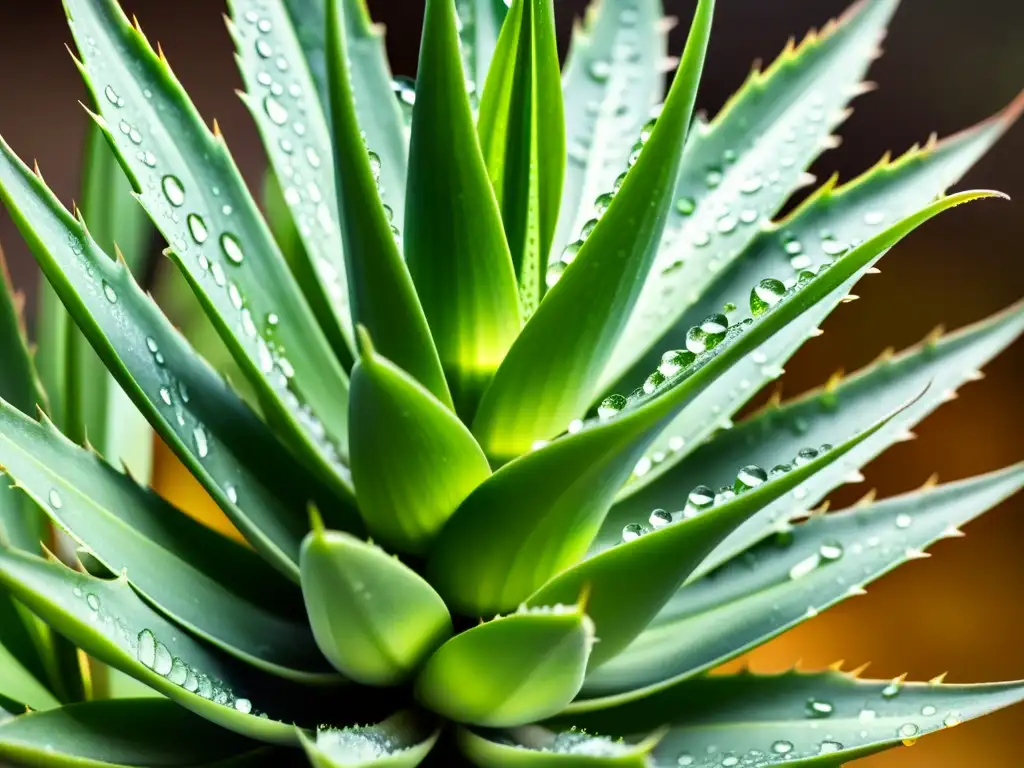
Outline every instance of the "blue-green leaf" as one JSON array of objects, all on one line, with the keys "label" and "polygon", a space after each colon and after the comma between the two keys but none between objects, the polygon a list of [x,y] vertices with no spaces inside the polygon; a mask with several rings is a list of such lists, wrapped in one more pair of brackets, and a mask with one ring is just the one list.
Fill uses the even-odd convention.
[{"label": "blue-green leaf", "polygon": [[683,61],[662,114],[635,166],[563,278],[559,280],[512,346],[484,396],[474,422],[474,432],[489,455],[501,461],[525,453],[536,440],[552,438],[589,407],[600,374],[635,302],[639,277],[647,273],[666,218],[696,94],[710,32],[714,0],[700,0]]},{"label": "blue-green leaf", "polygon": [[1002,471],[934,488],[924,489],[843,512],[814,518],[775,540],[766,541],[712,573],[678,591],[646,631],[623,652],[588,678],[584,691],[587,697],[608,697],[623,692],[622,698],[640,697],[718,666],[851,596],[863,594],[863,587],[904,562],[923,556],[922,551],[937,540],[961,535],[957,528],[1018,491],[1024,484],[1024,464]]},{"label": "blue-green leaf", "polygon": [[[173,257],[238,364],[258,392],[265,414],[292,448],[307,460],[311,469],[344,494],[343,464],[347,449],[347,377],[290,272],[237,169],[222,136],[207,129],[167,64],[151,47],[141,32],[132,26],[114,0],[67,0],[65,5],[81,55],[83,75],[100,109],[100,122],[138,192],[141,202],[169,244]],[[281,105],[268,100],[263,105],[272,120],[290,117]]]},{"label": "blue-green leaf", "polygon": [[645,739],[628,741],[597,736],[575,729],[558,732],[551,731],[543,727],[533,725],[495,733],[477,733],[462,727],[458,732],[458,742],[463,752],[478,766],[485,768],[649,768],[653,765],[649,756],[663,734],[659,733]]},{"label": "blue-green leaf", "polygon": [[300,734],[302,745],[313,768],[414,768],[426,758],[440,735],[440,728],[430,724],[428,719],[421,714],[405,710],[378,724],[370,726],[354,726],[342,729],[319,729],[315,741],[304,734]]},{"label": "blue-green leaf", "polygon": [[460,46],[467,85],[472,84],[470,91],[471,103],[476,106],[484,89],[486,79],[494,57],[502,25],[508,13],[508,6],[504,0],[456,0],[456,9],[458,14]]},{"label": "blue-green leaf", "polygon": [[[29,707],[35,710],[44,710],[59,707],[60,703],[35,674],[24,666],[19,659],[6,645],[8,633],[19,631],[18,618],[13,618],[15,625],[11,628],[7,623],[9,619],[4,608],[0,608],[0,617],[4,618],[3,633],[4,637],[0,638],[0,698],[24,707]],[[8,599],[5,594],[2,599],[7,603]]]},{"label": "blue-green leaf", "polygon": [[[408,263],[460,416],[469,422],[481,395],[520,330],[520,311],[513,262],[502,226],[502,217],[487,175],[470,108],[460,56],[454,0],[427,0],[413,119],[406,210],[405,250]],[[404,369],[403,360],[392,358]]]}]

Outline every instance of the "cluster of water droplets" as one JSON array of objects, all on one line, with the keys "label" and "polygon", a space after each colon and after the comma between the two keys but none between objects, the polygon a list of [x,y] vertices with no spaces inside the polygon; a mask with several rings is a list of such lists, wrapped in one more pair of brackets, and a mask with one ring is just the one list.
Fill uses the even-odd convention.
[{"label": "cluster of water droplets", "polygon": [[[600,219],[610,206],[615,196],[619,191],[628,174],[628,169],[616,178],[610,191],[600,194],[593,203],[593,217],[586,221],[581,228],[577,239],[564,248],[558,260],[553,261],[549,264],[545,278],[546,285],[550,288],[556,284],[568,266],[573,263],[586,240],[597,226]],[[637,140],[632,146],[627,166],[631,168],[637,161],[656,124],[657,119],[655,115],[644,125]]]},{"label": "cluster of water droplets", "polygon": [[343,728],[336,728],[322,725],[317,732],[317,747],[329,755],[337,759],[360,764],[393,755],[406,749],[382,729],[372,726],[354,726]]},{"label": "cluster of water droplets", "polygon": [[627,753],[630,749],[629,745],[620,740],[599,736],[591,735],[584,730],[573,727],[569,730],[557,733],[551,743],[537,751],[559,754],[578,755],[600,757],[616,757]]},{"label": "cluster of water droplets", "polygon": [[[123,620],[105,609],[101,596],[76,585],[73,589],[73,595],[84,601],[89,611],[89,615],[94,623],[105,625],[107,633],[111,633],[122,643],[143,666],[185,690],[219,705],[233,709],[238,712],[266,718],[267,715],[255,712],[249,699],[236,696],[227,685],[194,668],[178,657],[173,656],[167,646],[158,640],[150,628],[134,633]],[[53,505],[53,496],[51,492],[51,505]]]},{"label": "cluster of water droplets", "polygon": [[[832,445],[824,444],[819,449],[809,448],[801,449],[791,463],[780,463],[768,471],[755,464],[748,465],[740,469],[732,486],[722,486],[717,491],[706,485],[698,485],[688,494],[683,508],[674,512],[661,508],[652,510],[646,522],[626,524],[622,532],[622,542],[632,541],[650,532],[683,520],[692,519],[718,505],[728,502],[742,494],[790,472],[795,468],[815,460],[832,449]],[[833,548],[827,549],[823,544],[821,557],[836,559],[842,556],[842,547],[836,543]]]}]

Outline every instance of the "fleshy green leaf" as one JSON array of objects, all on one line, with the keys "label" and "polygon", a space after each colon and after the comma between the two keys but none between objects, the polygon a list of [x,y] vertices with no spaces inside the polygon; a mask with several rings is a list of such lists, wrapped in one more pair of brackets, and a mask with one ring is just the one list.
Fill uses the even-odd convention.
[{"label": "fleshy green leaf", "polygon": [[[993,118],[939,143],[931,141],[922,149],[913,149],[894,163],[887,158],[865,174],[836,189],[834,177],[791,216],[759,233],[742,256],[723,268],[703,296],[684,313],[682,322],[664,338],[667,346],[684,347],[686,327],[731,302],[743,308],[750,305],[750,288],[766,277],[780,279],[792,274],[794,265],[814,269],[850,247],[874,235],[889,223],[928,203],[962,176],[1014,122],[1024,105],[1024,96]],[[766,383],[780,375],[786,362],[815,331],[816,327],[848,294],[865,269],[836,291],[831,298],[756,351],[676,419],[654,443],[640,466],[645,472],[632,479],[625,494],[654,481],[702,443],[717,428],[729,425],[731,416]],[[643,359],[657,366],[657,352]],[[832,236],[822,239],[823,232]]]},{"label": "fleshy green leaf", "polygon": [[779,210],[791,193],[809,182],[803,171],[831,141],[831,132],[846,118],[845,104],[863,90],[859,83],[875,55],[899,0],[871,0],[853,5],[840,21],[828,24],[820,34],[812,32],[798,49],[791,43],[773,65],[763,73],[756,71],[709,126],[701,124],[690,135],[674,195],[675,205],[658,250],[657,259],[646,280],[628,324],[602,377],[602,390],[625,377],[632,382],[657,365],[657,353],[674,345],[665,335],[682,321],[684,311],[759,232],[758,222]]},{"label": "fleshy green leaf", "polygon": [[539,726],[525,726],[510,731],[493,734],[479,734],[464,728],[459,729],[458,740],[462,751],[480,768],[609,768],[650,768],[653,764],[648,756],[662,735],[660,733],[637,743],[591,735],[583,731],[572,730],[555,732]]},{"label": "fleshy green leaf", "polygon": [[[100,108],[100,121],[139,193],[139,199],[170,245],[172,256],[244,373],[259,393],[264,413],[292,448],[307,459],[311,469],[344,493],[344,467],[340,463],[347,451],[347,378],[289,270],[237,169],[222,136],[208,130],[165,61],[154,52],[141,32],[133,27],[114,0],[67,0],[66,7],[84,64],[80,66]],[[270,119],[288,119],[283,107],[265,102]]]},{"label": "fleshy green leaf", "polygon": [[589,698],[629,691],[629,697],[642,695],[634,689],[646,688],[648,692],[709,670],[849,597],[863,594],[863,587],[904,562],[924,556],[922,551],[939,539],[960,536],[959,527],[1024,487],[1024,464],[1006,470],[935,488],[928,488],[844,512],[813,518],[776,541],[768,540],[708,576],[680,590],[644,633],[618,656],[589,678],[583,690]]},{"label": "fleshy green leaf", "polygon": [[26,494],[45,510],[57,525],[69,532],[105,568],[117,575],[126,569],[130,584],[165,614],[227,652],[269,672],[307,682],[322,683],[335,677],[317,649],[307,623],[294,608],[301,598],[297,589],[250,551],[204,527],[87,452],[72,444],[49,423],[38,423],[20,414],[0,399],[0,464]]},{"label": "fleshy green leaf", "polygon": [[734,461],[774,462],[776,457],[806,445],[817,446],[837,433],[881,416],[927,386],[923,396],[842,461],[797,488],[791,497],[780,500],[743,525],[714,551],[696,573],[703,574],[741,552],[774,530],[783,529],[794,514],[815,507],[835,486],[862,480],[858,470],[894,443],[907,438],[908,430],[952,396],[956,389],[978,376],[978,370],[1024,332],[1024,304],[1019,304],[984,321],[941,339],[933,337],[894,358],[884,357],[843,381],[835,380],[781,407],[772,405],[695,452],[670,473],[621,502],[612,510],[601,537],[608,539],[617,534],[613,523],[632,519],[644,509],[675,504],[698,475],[713,484],[725,480]]},{"label": "fleshy green leaf", "polygon": [[674,416],[766,340],[791,323],[912,230],[945,209],[995,193],[967,192],[941,199],[895,225],[789,289],[767,313],[729,328],[715,317],[712,330],[693,328],[705,349],[701,356],[675,366],[675,371],[635,395],[596,420],[571,424],[567,435],[504,466],[466,498],[439,537],[427,565],[427,575],[449,604],[461,612],[485,615],[512,609],[550,578],[579,561],[600,529],[614,496],[655,434]]},{"label": "fleshy green leaf", "polygon": [[[317,91],[285,2],[258,3],[254,0],[229,0],[232,21],[228,25],[236,47],[236,57],[248,91],[243,98],[261,134],[266,152],[282,190],[282,199],[293,220],[300,247],[293,248],[292,257],[302,263],[295,273],[311,279],[299,280],[337,357],[350,368],[355,348],[338,216],[330,132]],[[326,17],[322,7],[319,20],[322,24]]]},{"label": "fleshy green leaf", "polygon": [[381,723],[371,726],[355,726],[343,729],[322,729],[317,732],[315,741],[300,733],[302,745],[313,768],[414,768],[424,760],[435,744],[440,734],[440,728],[430,726],[423,717],[412,712],[401,712]]},{"label": "fleshy green leaf", "polygon": [[652,697],[604,711],[572,716],[574,721],[615,734],[646,731],[652,721],[671,724],[669,732],[654,751],[655,765],[674,768],[692,757],[696,766],[712,746],[717,756],[756,757],[757,765],[834,766],[887,749],[1017,703],[1024,698],[1024,682],[975,685],[908,684],[857,680],[848,675],[832,672],[808,674],[793,672],[772,676],[745,674],[699,678]]},{"label": "fleshy green leaf", "polygon": [[471,102],[475,105],[483,92],[487,76],[494,57],[502,25],[508,13],[508,7],[504,0],[456,0],[456,9],[458,14],[460,44],[467,87],[472,84],[470,91]]},{"label": "fleshy green leaf", "polygon": [[468,630],[448,640],[429,660],[416,681],[416,695],[420,702],[435,712],[459,722],[488,727],[512,727],[550,716],[562,710],[580,689],[593,642],[593,626],[582,605],[536,608],[497,618]]},{"label": "fleshy green leaf", "polygon": [[207,765],[258,750],[261,744],[231,734],[165,699],[123,699],[115,701],[97,701],[73,705],[46,712],[28,714],[0,725],[0,759],[15,765],[42,765],[63,768],[98,768],[102,766],[147,766],[165,768]]},{"label": "fleshy green leaf", "polygon": [[620,190],[571,265],[549,294],[512,346],[484,396],[474,422],[474,430],[488,455],[504,461],[527,451],[535,440],[552,438],[590,405],[599,374],[605,365],[637,295],[638,278],[647,272],[667,214],[710,32],[714,0],[700,0],[684,58],[659,121]]},{"label": "fleshy green leaf", "polygon": [[407,374],[374,351],[367,335],[361,339],[361,359],[352,372],[350,426],[353,478],[359,495],[359,508],[369,532],[397,550],[422,555],[459,504],[492,473],[485,456],[466,426],[446,407]]},{"label": "fleshy green leaf", "polygon": [[[621,538],[607,548],[555,577],[528,600],[528,605],[542,605],[565,601],[589,584],[590,594],[588,609],[600,641],[591,656],[590,669],[609,661],[638,636],[697,566],[718,543],[749,517],[823,468],[834,462],[884,425],[875,425],[811,461],[797,464],[792,470],[771,477],[742,470],[735,485],[741,492],[689,518],[684,510],[678,514],[678,519],[658,517],[652,509],[629,530],[635,537],[628,541]],[[647,521],[656,522],[659,527],[648,532]]]},{"label": "fleshy green leaf", "polygon": [[373,685],[393,685],[403,681],[437,648],[452,634],[452,626],[447,607],[434,590],[415,572],[379,548],[342,533],[325,531],[317,519],[317,526],[304,542],[301,561],[303,592],[307,611],[314,635],[322,651],[336,668],[354,680]]},{"label": "fleshy green leaf", "polygon": [[384,160],[376,151],[375,136],[360,124],[352,83],[352,68],[347,63],[347,39],[344,31],[348,15],[354,11],[346,8],[346,0],[328,0],[328,64],[337,187],[353,321],[367,328],[382,353],[419,381],[441,401],[450,405],[451,399],[434,343],[410,274],[402,258],[397,240],[401,232],[391,222],[394,208],[401,200],[386,207],[380,195]]},{"label": "fleshy green leaf", "polygon": [[[298,549],[308,529],[303,511],[310,497],[328,497],[318,482],[279,444],[271,433],[179,335],[167,319],[135,284],[129,271],[102,252],[77,220],[70,216],[42,183],[0,141],[0,195],[48,279],[54,284],[78,323],[117,380],[161,436],[255,548],[276,568],[298,581]],[[361,527],[353,510],[333,523]],[[334,502],[330,511],[343,515],[345,507]]]},{"label": "fleshy green leaf", "polygon": [[565,170],[565,129],[553,5],[552,0],[515,0],[501,32],[480,105],[479,132],[481,145],[490,178],[497,197],[526,315],[534,313],[541,297],[547,260],[556,228]]},{"label": "fleshy green leaf", "polygon": [[612,188],[616,177],[626,165],[634,142],[664,94],[669,21],[663,17],[661,0],[636,0],[629,4],[604,1],[591,2],[582,26],[575,26],[563,74],[566,137],[568,141],[567,162],[560,213],[551,260],[557,260],[562,250],[594,215],[593,201]]},{"label": "fleshy green leaf", "polygon": [[520,314],[515,275],[497,203],[488,179],[471,112],[460,57],[454,0],[427,0],[413,118],[406,210],[406,256],[459,414],[469,422],[481,395],[520,330]]},{"label": "fleshy green leaf", "polygon": [[125,579],[104,581],[40,559],[8,550],[0,550],[0,583],[49,624],[91,656],[142,681],[175,702],[223,728],[260,741],[286,745],[298,744],[293,722],[308,725],[340,717],[347,697],[359,698],[359,711],[366,711],[369,701],[366,694],[294,684],[245,665],[198,641],[156,613],[130,587]]},{"label": "fleshy green leaf", "polygon": [[[0,697],[16,704],[36,710],[44,710],[59,707],[60,703],[39,679],[21,663],[19,659],[0,640]],[[4,641],[9,631],[18,631],[18,625],[10,628],[6,622],[3,626]],[[7,600],[6,596],[2,599]]]}]

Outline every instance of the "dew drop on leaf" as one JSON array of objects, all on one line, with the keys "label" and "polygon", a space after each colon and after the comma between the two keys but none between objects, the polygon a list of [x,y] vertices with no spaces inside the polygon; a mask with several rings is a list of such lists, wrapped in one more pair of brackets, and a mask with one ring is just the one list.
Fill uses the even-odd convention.
[{"label": "dew drop on leaf", "polygon": [[203,244],[208,238],[208,230],[203,219],[198,215],[193,213],[188,215],[187,220],[187,226],[194,241],[198,244]]},{"label": "dew drop on leaf", "polygon": [[244,253],[238,239],[232,233],[224,233],[220,239],[221,248],[225,256],[234,264],[238,265],[242,263],[244,259]]},{"label": "dew drop on leaf", "polygon": [[184,204],[185,196],[185,191],[179,179],[172,175],[163,176],[162,183],[162,188],[165,196],[172,206],[176,207],[180,207]]},{"label": "dew drop on leaf", "polygon": [[283,126],[287,121],[289,116],[286,108],[272,95],[268,95],[264,98],[263,107],[268,117],[274,125]]},{"label": "dew drop on leaf", "polygon": [[654,529],[661,528],[672,523],[672,514],[661,508],[657,508],[652,511],[649,517],[649,522]]},{"label": "dew drop on leaf", "polygon": [[612,418],[616,415],[626,406],[627,402],[626,398],[622,395],[618,394],[613,394],[603,400],[600,404],[597,410],[600,419],[605,420]]},{"label": "dew drop on leaf", "polygon": [[624,526],[622,533],[622,541],[627,543],[637,539],[649,531],[644,525],[636,523],[632,523]]},{"label": "dew drop on leaf", "polygon": [[752,290],[750,296],[750,310],[754,317],[760,316],[781,301],[786,292],[786,288],[782,282],[773,278],[762,279]]},{"label": "dew drop on leaf", "polygon": [[62,498],[56,489],[50,489],[48,496],[48,502],[51,508],[56,509],[62,508],[63,504]]}]

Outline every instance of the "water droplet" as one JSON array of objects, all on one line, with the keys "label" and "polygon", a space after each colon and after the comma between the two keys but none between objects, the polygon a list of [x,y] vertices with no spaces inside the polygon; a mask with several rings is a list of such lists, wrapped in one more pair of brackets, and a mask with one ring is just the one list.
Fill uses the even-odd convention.
[{"label": "water droplet", "polygon": [[699,485],[692,490],[688,495],[686,504],[683,513],[683,518],[691,518],[712,507],[715,501],[715,495],[710,487],[703,485]]},{"label": "water droplet", "polygon": [[380,158],[378,154],[369,150],[368,155],[371,171],[375,182],[379,183],[382,167]]},{"label": "water droplet", "polygon": [[166,677],[171,682],[179,686],[184,687],[189,677],[189,668],[181,658],[173,657],[171,668]]},{"label": "water droplet", "polygon": [[943,721],[944,727],[951,728],[957,726],[962,722],[960,713],[956,711],[951,711]]},{"label": "water droplet", "polygon": [[627,162],[628,166],[631,167],[636,164],[643,150],[644,146],[643,142],[637,141],[639,142],[634,143],[631,149]]},{"label": "water droplet", "polygon": [[204,428],[200,424],[193,429],[193,436],[195,443],[197,452],[200,458],[204,458],[208,455],[209,449],[208,439]]},{"label": "water droplet", "polygon": [[873,226],[881,224],[885,218],[885,214],[878,211],[868,211],[864,217],[864,222],[866,225]]},{"label": "water droplet", "polygon": [[162,188],[165,196],[172,206],[179,207],[183,205],[185,198],[185,191],[179,179],[172,175],[163,176],[162,183]]},{"label": "water droplet", "polygon": [[809,255],[804,254],[793,256],[790,260],[791,267],[795,270],[801,270],[811,266],[812,260]]},{"label": "water droplet", "polygon": [[194,241],[198,244],[203,244],[208,238],[208,230],[203,219],[198,214],[189,214],[187,218],[187,225]]},{"label": "water droplet", "polygon": [[882,690],[881,694],[884,699],[892,699],[898,696],[902,688],[902,682],[899,678],[895,679]]},{"label": "water droplet", "polygon": [[789,464],[779,464],[772,468],[769,474],[769,477],[772,478],[778,477],[791,471],[793,467]]},{"label": "water droplet", "polygon": [[762,279],[752,290],[750,296],[750,309],[755,318],[762,315],[781,301],[786,292],[786,288],[782,282],[773,278]]},{"label": "water droplet", "polygon": [[677,766],[686,767],[694,765],[695,761],[694,756],[688,753],[683,753],[678,756],[677,761]]},{"label": "water droplet", "polygon": [[906,529],[910,527],[913,521],[911,515],[904,513],[902,513],[897,516],[895,521],[897,528],[902,529]]},{"label": "water droplet", "polygon": [[912,723],[906,723],[899,728],[898,735],[903,739],[913,738],[919,734],[920,730],[918,726]]},{"label": "water droplet", "polygon": [[152,152],[147,151],[142,154],[141,158],[144,163],[151,168],[156,166],[157,160],[155,156]]},{"label": "water droplet", "polygon": [[289,114],[286,108],[272,95],[267,95],[264,99],[264,109],[268,117],[275,125],[282,126],[287,122]]},{"label": "water droplet", "polygon": [[727,215],[719,219],[717,226],[718,231],[723,234],[730,234],[738,227],[738,220],[735,216]]},{"label": "water droplet", "polygon": [[674,375],[687,367],[696,359],[696,355],[687,350],[670,350],[662,354],[662,360],[658,369],[666,378]]},{"label": "water droplet", "polygon": [[250,700],[243,698],[235,699],[234,707],[237,711],[243,714],[251,714],[252,710],[252,704]]},{"label": "water droplet", "polygon": [[267,41],[261,38],[256,41],[255,46],[256,52],[261,58],[268,59],[273,55],[273,50]]},{"label": "water droplet", "polygon": [[96,594],[90,593],[86,597],[86,602],[89,608],[94,612],[98,612],[101,606],[101,600]]},{"label": "water droplet", "polygon": [[161,387],[159,391],[160,397],[165,404],[169,406],[172,404],[172,397],[170,391],[167,387]]},{"label": "water droplet", "polygon": [[611,204],[614,198],[613,193],[604,193],[595,200],[594,207],[599,214],[603,214]]},{"label": "water droplet", "polygon": [[550,264],[546,272],[545,278],[545,282],[548,288],[552,288],[560,279],[565,269],[566,265],[563,261],[558,261]]},{"label": "water droplet", "polygon": [[837,256],[842,254],[849,250],[849,246],[840,242],[831,236],[827,236],[822,242],[821,245],[822,249],[826,255],[833,256]]},{"label": "water droplet", "polygon": [[649,395],[654,393],[665,381],[665,376],[659,371],[655,371],[648,376],[643,385],[643,392]]},{"label": "water droplet", "polygon": [[613,394],[602,401],[599,406],[597,411],[600,419],[605,420],[612,418],[616,415],[627,405],[627,401],[624,396],[617,394]]},{"label": "water droplet", "polygon": [[705,184],[712,189],[717,188],[721,183],[723,178],[723,174],[720,168],[713,167],[708,169],[705,175]]},{"label": "water droplet", "polygon": [[607,81],[611,74],[612,69],[611,65],[607,60],[596,59],[591,61],[587,71],[593,80],[603,83]]},{"label": "water droplet", "polygon": [[63,502],[59,492],[55,489],[51,489],[48,494],[48,502],[51,508],[56,509],[62,508]]},{"label": "water droplet", "polygon": [[768,476],[764,469],[756,465],[751,464],[741,469],[737,475],[734,486],[734,492],[739,493],[751,489],[760,485],[767,481]]},{"label": "water droplet", "polygon": [[874,721],[877,715],[876,711],[869,709],[864,709],[859,712],[858,719],[861,723],[865,723]]},{"label": "water droplet", "polygon": [[228,292],[229,300],[235,309],[241,309],[243,305],[243,300],[239,289],[235,283],[231,282],[228,287]]},{"label": "water droplet", "polygon": [[799,451],[793,462],[795,466],[802,466],[810,463],[818,458],[818,451],[812,448],[804,448]]},{"label": "water droplet", "polygon": [[815,719],[821,719],[830,717],[834,713],[834,708],[832,704],[828,702],[814,698],[807,699],[805,710],[807,717]]},{"label": "water droplet", "polygon": [[622,541],[626,543],[633,541],[639,538],[649,531],[643,524],[633,523],[625,526],[622,532]]},{"label": "water droplet", "polygon": [[829,540],[821,544],[819,550],[819,554],[824,561],[831,562],[837,561],[843,557],[844,551],[842,544],[834,540]]},{"label": "water droplet", "polygon": [[930,717],[935,715],[937,711],[936,707],[929,705],[927,705],[922,708],[921,713],[923,716]]},{"label": "water droplet", "polygon": [[144,629],[138,634],[137,641],[137,660],[149,669],[154,669],[156,654],[156,638],[150,630]]},{"label": "water droplet", "polygon": [[780,740],[773,743],[772,750],[774,753],[782,755],[787,754],[793,750],[793,745],[791,742],[784,740]]},{"label": "water droplet", "polygon": [[843,745],[841,743],[829,740],[821,742],[819,749],[819,755],[824,754],[828,754],[837,752],[843,749]]},{"label": "water droplet", "polygon": [[657,508],[652,511],[649,517],[649,522],[652,527],[656,529],[661,528],[672,523],[673,519],[671,513],[661,508]]},{"label": "water droplet", "polygon": [[118,298],[116,293],[113,287],[104,280],[102,284],[105,298],[107,299],[109,303],[114,304],[116,303]]},{"label": "water droplet", "polygon": [[749,178],[741,185],[740,189],[741,193],[749,195],[754,194],[761,190],[763,187],[763,179],[759,176],[756,175]]},{"label": "water droplet", "polygon": [[696,203],[692,198],[684,197],[676,201],[676,210],[680,215],[689,216],[693,214],[696,208]]},{"label": "water droplet", "polygon": [[120,108],[124,106],[124,101],[109,84],[104,90],[104,94],[109,102],[116,107]]},{"label": "water droplet", "polygon": [[225,255],[232,263],[237,265],[242,263],[244,259],[244,253],[238,239],[232,233],[225,233],[220,237],[220,242],[222,250]]}]

